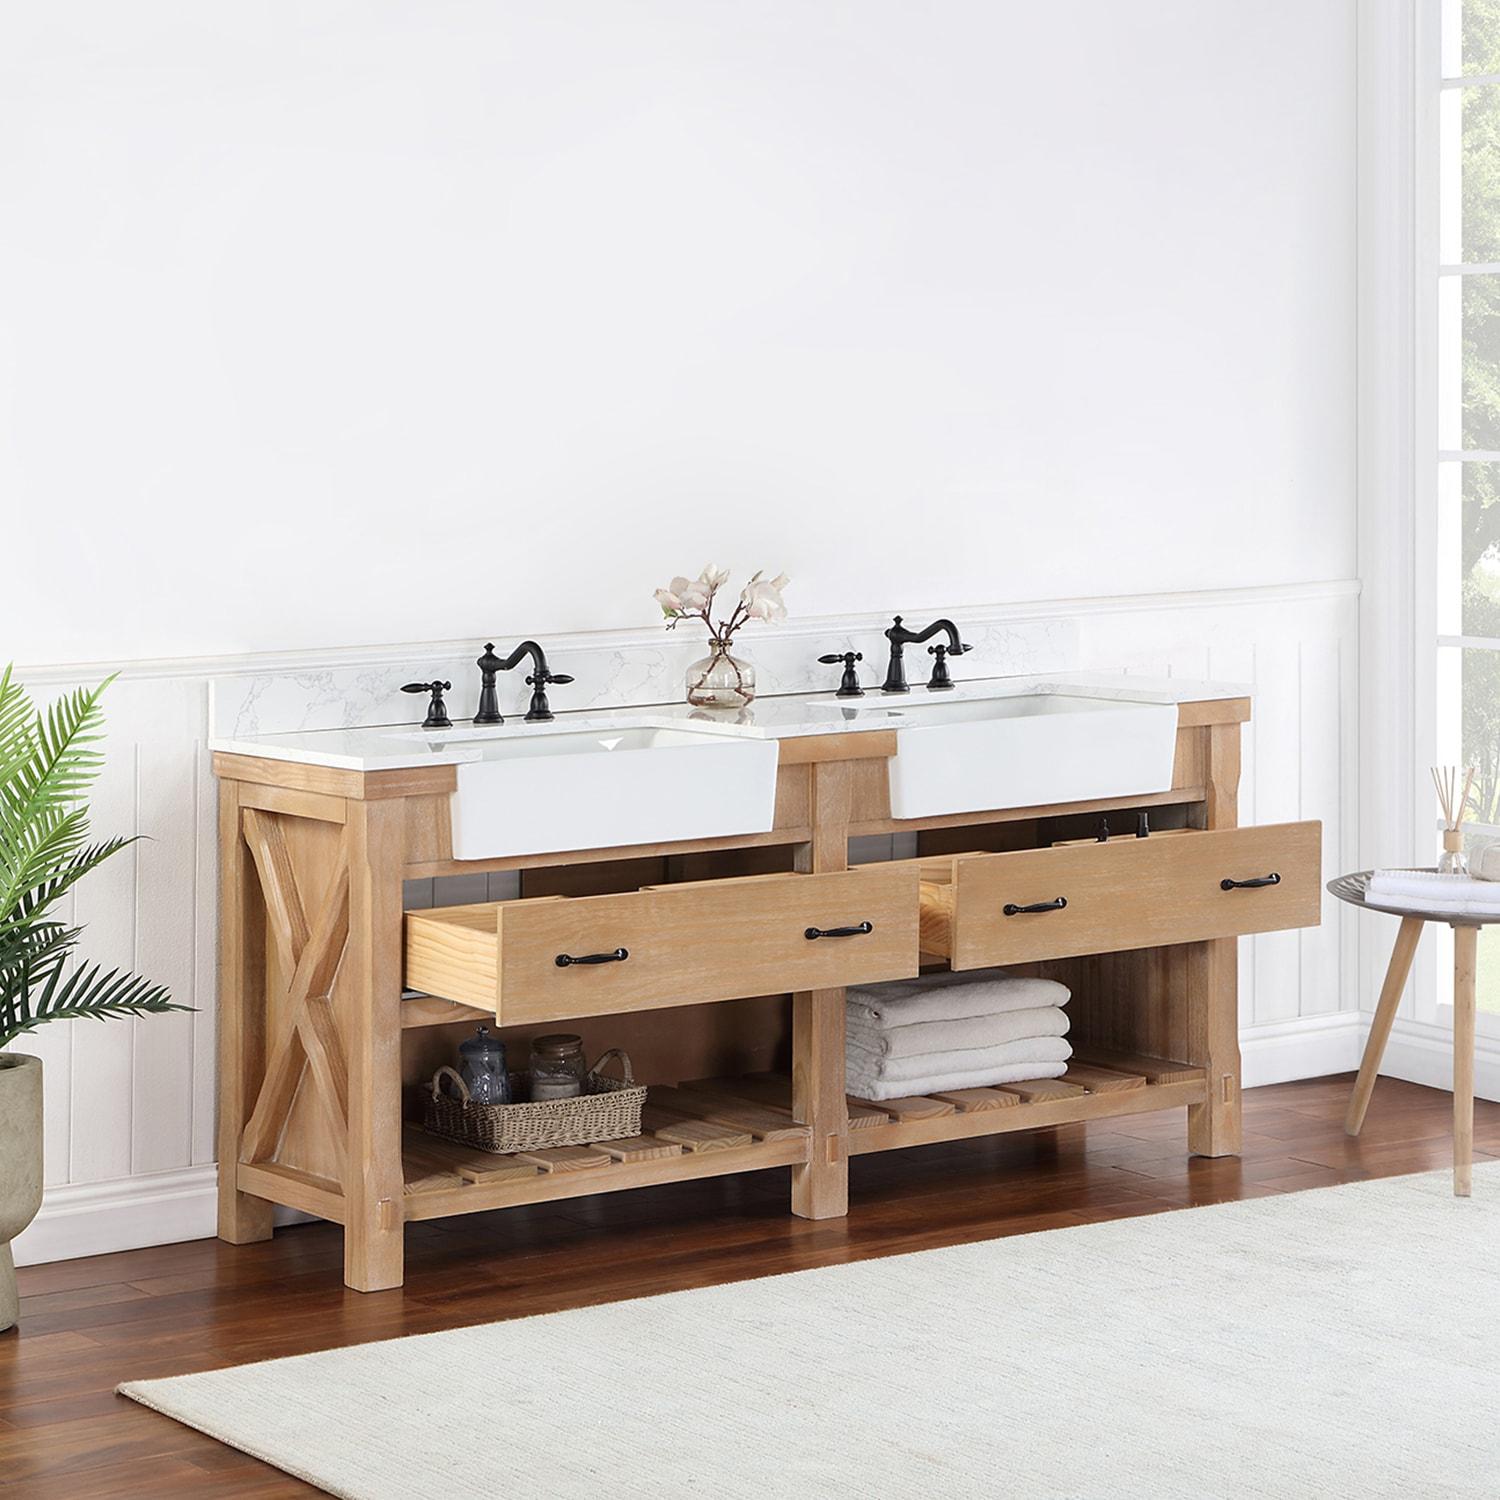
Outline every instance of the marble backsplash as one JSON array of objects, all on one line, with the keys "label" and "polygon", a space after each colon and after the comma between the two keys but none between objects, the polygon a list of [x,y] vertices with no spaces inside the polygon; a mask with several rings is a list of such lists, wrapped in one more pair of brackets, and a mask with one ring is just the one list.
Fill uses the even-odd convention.
[{"label": "marble backsplash", "polygon": [[[472,716],[479,696],[479,674],[475,662],[486,643],[477,641],[465,647],[452,642],[391,648],[388,653],[361,652],[347,664],[326,661],[259,672],[252,669],[213,678],[210,693],[211,737],[258,735],[420,721],[426,700],[401,693],[402,683],[439,678],[454,683],[447,700],[455,722]],[[549,690],[554,711],[680,703],[687,666],[707,653],[703,627],[683,625],[676,628],[550,636],[542,641],[551,668],[576,680]],[[761,696],[835,689],[842,668],[818,663],[819,655],[852,650],[864,653],[858,670],[866,687],[878,687],[884,675],[888,647],[882,633],[890,617],[829,617],[746,629],[737,639],[737,653],[754,664]],[[1066,616],[1016,618],[1012,612],[969,610],[950,613],[972,651],[951,664],[955,681],[1067,670],[1079,666],[1080,621]],[[504,715],[524,715],[530,692],[524,680],[529,664],[525,662],[497,682]],[[913,684],[924,680],[932,665],[924,647],[907,648],[908,675]],[[495,641],[496,651],[506,655],[518,641],[506,637]]]}]

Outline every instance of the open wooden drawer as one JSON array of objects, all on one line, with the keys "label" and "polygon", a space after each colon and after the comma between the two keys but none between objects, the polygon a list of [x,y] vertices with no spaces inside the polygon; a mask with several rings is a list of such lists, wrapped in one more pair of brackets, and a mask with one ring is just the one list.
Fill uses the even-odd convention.
[{"label": "open wooden drawer", "polygon": [[922,876],[921,947],[959,969],[1136,949],[1319,924],[1321,906],[1320,823],[1306,822],[1213,831],[1188,830],[1162,836],[1004,853],[955,855],[919,862]]},{"label": "open wooden drawer", "polygon": [[634,892],[586,897],[549,897],[407,912],[405,917],[407,986],[494,1011],[501,1024],[517,1024],[912,977],[918,970],[918,869],[909,863],[875,869],[812,875],[784,874],[649,887]]}]

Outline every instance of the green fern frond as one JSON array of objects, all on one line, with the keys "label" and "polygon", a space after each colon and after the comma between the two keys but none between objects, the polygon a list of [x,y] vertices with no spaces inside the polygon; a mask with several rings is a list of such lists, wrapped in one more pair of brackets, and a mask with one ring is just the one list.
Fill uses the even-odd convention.
[{"label": "green fern frond", "polygon": [[0,1021],[0,1049],[44,1023],[57,1020],[91,1018],[102,1020],[142,1014],[155,1014],[192,1008],[171,1002],[168,988],[117,968],[102,973],[102,965],[96,964],[67,973],[57,967],[24,1010],[18,1007],[9,1018]]},{"label": "green fern frond", "polygon": [[82,931],[45,915],[82,878],[135,841],[134,837],[113,837],[89,844],[86,796],[102,765],[103,718],[99,700],[113,678],[92,689],[77,689],[58,698],[45,712],[37,712],[8,665],[0,674],[0,1048],[47,1021],[92,1017],[103,1019],[192,1008],[171,1002],[168,988],[117,968],[105,972],[99,963],[74,967],[67,963]]}]

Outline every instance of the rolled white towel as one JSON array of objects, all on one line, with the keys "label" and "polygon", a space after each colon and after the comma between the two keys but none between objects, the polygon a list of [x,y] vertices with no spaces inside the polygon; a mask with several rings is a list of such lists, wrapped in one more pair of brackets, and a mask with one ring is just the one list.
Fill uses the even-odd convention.
[{"label": "rolled white towel", "polygon": [[1500,882],[1500,839],[1472,840],[1472,846],[1468,849],[1471,873],[1474,877],[1485,882]]},{"label": "rolled white towel", "polygon": [[1071,1057],[1072,1046],[1064,1037],[1040,1037],[989,1047],[951,1050],[908,1057],[879,1056],[850,1043],[846,1051],[846,1076],[851,1079],[888,1081],[917,1080],[928,1076],[1067,1061]]},{"label": "rolled white towel", "polygon": [[1056,981],[1014,976],[998,971],[976,973],[960,971],[925,975],[921,979],[850,988],[846,996],[849,1013],[882,1028],[998,1014],[1016,1010],[1065,1005],[1070,997],[1068,987]]},{"label": "rolled white towel", "polygon": [[1066,1035],[1070,1024],[1066,1011],[1053,1004],[990,1015],[929,1021],[884,1028],[877,1027],[863,1017],[851,1013],[847,1019],[848,1035],[872,1052],[893,1057],[909,1057],[968,1048],[985,1048],[1036,1037],[1058,1037]]},{"label": "rolled white towel", "polygon": [[849,1093],[856,1098],[874,1100],[891,1099],[986,1086],[1003,1086],[1007,1083],[1059,1077],[1067,1071],[1067,1062],[1020,1064],[1011,1067],[931,1076],[911,1081],[884,1081],[871,1079],[858,1084],[853,1079],[849,1080]]}]

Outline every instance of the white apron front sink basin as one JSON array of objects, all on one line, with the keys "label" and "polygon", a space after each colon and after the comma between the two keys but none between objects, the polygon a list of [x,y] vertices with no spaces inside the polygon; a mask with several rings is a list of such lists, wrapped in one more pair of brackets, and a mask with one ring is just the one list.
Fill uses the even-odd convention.
[{"label": "white apron front sink basin", "polygon": [[640,727],[630,729],[525,733],[495,737],[457,731],[446,740],[482,741],[482,759],[456,766],[457,789],[451,800],[453,857],[462,860],[687,840],[767,832],[773,825],[779,746],[774,742],[685,729]]},{"label": "white apron front sink basin", "polygon": [[891,814],[899,819],[1006,808],[1020,808],[1165,791],[1171,786],[1178,716],[1176,704],[1145,704],[1053,693],[961,701],[914,700],[848,708],[824,706],[828,714],[872,728],[895,729],[898,751],[890,763]]}]

